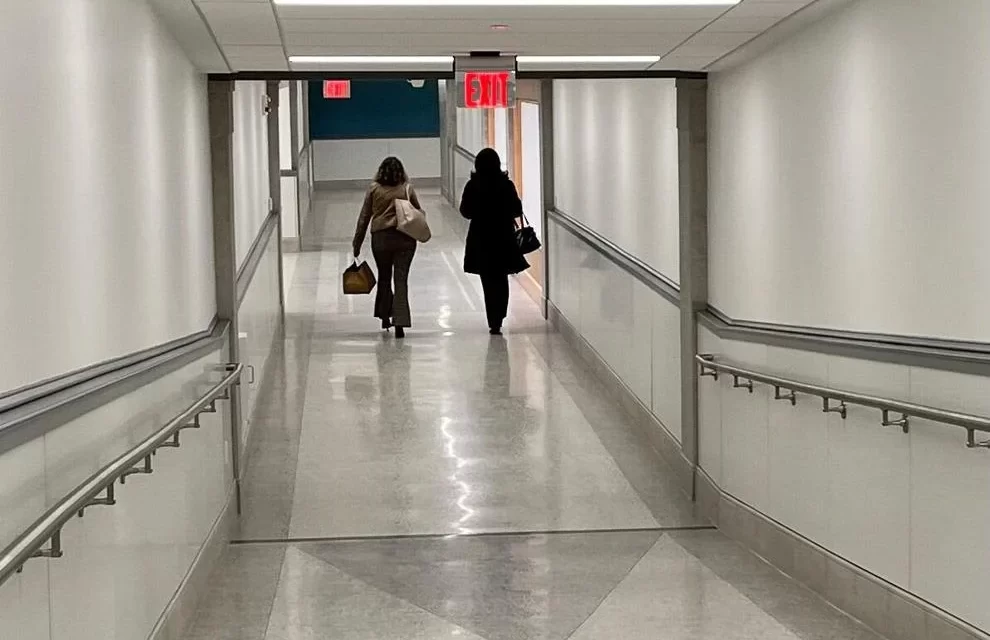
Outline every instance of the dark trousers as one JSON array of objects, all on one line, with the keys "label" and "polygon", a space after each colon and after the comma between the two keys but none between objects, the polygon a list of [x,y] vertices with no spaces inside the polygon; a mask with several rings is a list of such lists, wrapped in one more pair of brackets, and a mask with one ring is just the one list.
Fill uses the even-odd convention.
[{"label": "dark trousers", "polygon": [[490,273],[480,275],[484,293],[486,312],[490,328],[501,328],[503,322],[507,315],[509,298],[509,283],[508,276],[503,273]]},{"label": "dark trousers", "polygon": [[408,295],[408,277],[412,261],[418,245],[414,239],[394,229],[388,229],[372,234],[372,251],[378,270],[378,285],[375,303],[375,317],[384,320],[389,320],[393,326],[406,328],[411,326],[411,316]]}]

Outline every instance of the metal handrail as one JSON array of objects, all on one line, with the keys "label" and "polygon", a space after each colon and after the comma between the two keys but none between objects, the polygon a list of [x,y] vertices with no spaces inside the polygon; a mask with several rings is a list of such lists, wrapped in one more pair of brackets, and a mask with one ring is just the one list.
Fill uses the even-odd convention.
[{"label": "metal handrail", "polygon": [[[717,360],[711,354],[698,354],[696,358],[699,368],[699,376],[718,379],[720,373],[731,375],[733,379],[733,387],[745,389],[752,393],[754,382],[774,387],[774,399],[797,404],[798,393],[821,398],[823,412],[839,414],[843,420],[847,418],[847,406],[851,404],[878,409],[882,412],[881,426],[894,426],[901,428],[905,434],[910,432],[910,418],[925,419],[967,429],[967,448],[990,448],[990,441],[977,442],[974,435],[977,431],[990,433],[990,418],[911,403],[831,388],[766,374],[758,372]],[[899,413],[899,418],[891,415]]]},{"label": "metal handrail", "polygon": [[95,506],[111,506],[115,505],[114,488],[117,479],[123,485],[130,474],[152,474],[152,457],[160,448],[179,447],[179,435],[182,430],[200,427],[200,415],[204,413],[216,413],[216,401],[231,399],[231,388],[237,384],[243,370],[243,364],[232,364],[225,367],[226,376],[203,396],[162,428],[100,470],[65,496],[0,553],[0,586],[14,574],[20,572],[29,559],[39,557],[62,558],[61,530],[75,515],[82,517],[86,509]]}]

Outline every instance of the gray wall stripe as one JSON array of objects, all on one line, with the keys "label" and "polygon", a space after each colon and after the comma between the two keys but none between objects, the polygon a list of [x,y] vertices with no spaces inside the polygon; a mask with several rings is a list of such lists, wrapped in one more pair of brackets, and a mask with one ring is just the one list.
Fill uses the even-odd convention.
[{"label": "gray wall stripe", "polygon": [[51,387],[46,395],[36,396],[27,402],[0,413],[0,454],[19,446],[65,424],[78,417],[125,395],[221,348],[228,336],[229,324],[215,321],[207,335],[197,334],[193,341],[176,344],[166,351],[158,351],[161,347],[126,356],[127,363],[84,380],[71,379],[74,374],[65,377],[65,384],[59,388]]},{"label": "gray wall stripe", "polygon": [[[764,344],[831,355],[878,361],[910,366],[978,375],[990,375],[990,343],[968,342],[935,338],[833,330],[819,328],[755,322],[731,318],[710,305],[699,317],[701,325],[723,339]],[[680,294],[678,286],[647,265],[585,225],[559,210],[548,210],[548,218],[576,236],[604,257],[610,260],[673,303],[678,304]]]},{"label": "gray wall stripe", "polygon": [[278,227],[280,212],[276,210],[271,212],[265,220],[259,233],[256,237],[237,275],[236,284],[237,305],[239,307],[247,293],[260,263],[266,251],[273,233]]}]

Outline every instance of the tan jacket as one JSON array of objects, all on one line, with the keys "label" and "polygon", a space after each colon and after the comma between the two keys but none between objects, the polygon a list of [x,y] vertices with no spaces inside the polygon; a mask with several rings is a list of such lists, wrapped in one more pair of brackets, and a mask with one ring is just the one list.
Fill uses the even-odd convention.
[{"label": "tan jacket", "polygon": [[373,233],[396,227],[397,223],[394,203],[396,199],[406,199],[408,186],[408,198],[417,209],[422,209],[415,190],[412,186],[407,183],[393,187],[384,186],[373,182],[367,193],[359,217],[353,243],[355,255],[359,253],[365,239],[369,226]]}]

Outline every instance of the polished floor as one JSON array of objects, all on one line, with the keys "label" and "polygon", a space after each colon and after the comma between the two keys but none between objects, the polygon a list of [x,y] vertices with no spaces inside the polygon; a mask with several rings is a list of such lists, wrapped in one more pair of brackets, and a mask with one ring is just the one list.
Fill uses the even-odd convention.
[{"label": "polished floor", "polygon": [[877,637],[705,525],[677,489],[669,471],[560,337],[547,329],[537,307],[516,282],[506,336],[489,337],[478,282],[461,271],[463,224],[435,195],[424,198],[436,238],[417,254],[410,277],[414,327],[403,342],[378,331],[370,312],[372,300],[340,295],[339,277],[348,260],[349,239],[361,200],[361,193],[319,192],[303,252],[289,256],[286,336],[275,354],[254,424],[244,488],[244,512],[237,538],[225,556],[192,627],[188,639],[290,640],[303,639],[666,639],[677,640],[752,639],[863,640]]}]

